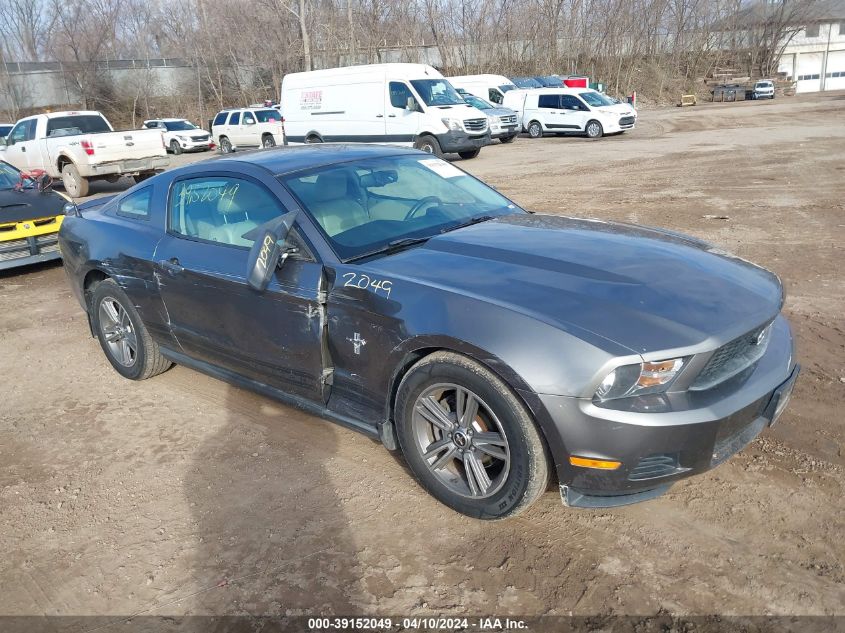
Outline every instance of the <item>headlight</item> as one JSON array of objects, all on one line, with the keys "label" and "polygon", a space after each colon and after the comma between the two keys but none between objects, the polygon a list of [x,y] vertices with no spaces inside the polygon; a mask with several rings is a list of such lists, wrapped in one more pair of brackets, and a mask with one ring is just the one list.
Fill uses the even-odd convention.
[{"label": "headlight", "polygon": [[612,110],[599,108],[598,111],[599,112],[606,115],[612,115],[616,113]]},{"label": "headlight", "polygon": [[446,127],[451,130],[459,131],[463,131],[462,123],[459,119],[447,118],[440,119]]},{"label": "headlight", "polygon": [[618,367],[607,375],[596,390],[595,397],[602,401],[632,396],[665,391],[677,376],[687,360],[685,357],[660,361],[646,362]]},{"label": "headlight", "polygon": [[177,138],[182,141],[186,141],[189,139],[185,136],[181,135],[177,135]]}]

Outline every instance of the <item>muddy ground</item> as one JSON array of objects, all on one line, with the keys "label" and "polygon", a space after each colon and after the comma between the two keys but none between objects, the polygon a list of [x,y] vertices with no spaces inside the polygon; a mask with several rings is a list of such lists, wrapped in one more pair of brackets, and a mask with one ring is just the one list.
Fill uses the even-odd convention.
[{"label": "muddy ground", "polygon": [[[122,380],[105,359],[68,287],[60,264],[0,274],[0,586],[0,615],[346,614],[845,614],[845,333],[845,93],[642,112],[638,129],[622,136],[594,141],[578,138],[519,139],[512,146],[496,145],[462,165],[523,205],[542,212],[613,219],[671,228],[704,238],[776,271],[788,290],[785,310],[794,326],[803,370],[791,405],[781,422],[716,471],[680,483],[659,500],[609,511],[568,510],[552,489],[528,513],[495,525],[468,519],[443,507],[421,490],[399,460],[369,438],[179,366],[145,383]],[[124,187],[97,183],[94,193]]]}]

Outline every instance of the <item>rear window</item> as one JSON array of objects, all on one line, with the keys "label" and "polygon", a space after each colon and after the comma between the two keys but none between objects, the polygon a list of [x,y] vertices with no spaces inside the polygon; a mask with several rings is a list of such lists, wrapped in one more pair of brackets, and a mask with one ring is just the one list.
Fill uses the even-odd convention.
[{"label": "rear window", "polygon": [[103,117],[96,115],[73,115],[58,117],[48,119],[46,134],[49,137],[64,136],[80,134],[91,134],[111,132],[111,130]]},{"label": "rear window", "polygon": [[213,122],[213,125],[222,125],[225,123],[228,112],[221,112],[216,115],[216,116]]},{"label": "rear window", "polygon": [[254,112],[255,116],[260,123],[275,122],[280,122],[282,118],[280,112],[274,109],[269,109],[265,110],[259,110]]}]

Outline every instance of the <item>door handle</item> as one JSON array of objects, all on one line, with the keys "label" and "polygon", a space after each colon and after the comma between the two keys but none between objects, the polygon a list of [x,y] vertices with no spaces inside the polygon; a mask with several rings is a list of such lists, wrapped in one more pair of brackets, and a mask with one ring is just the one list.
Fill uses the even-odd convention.
[{"label": "door handle", "polygon": [[382,114],[378,114],[377,113],[376,118],[383,118],[383,115]]},{"label": "door handle", "polygon": [[396,115],[395,114],[391,114],[387,116],[389,116],[389,118],[396,118]]},{"label": "door handle", "polygon": [[21,147],[21,151],[24,152],[26,152],[26,147]]},{"label": "door handle", "polygon": [[177,274],[184,271],[184,267],[181,266],[178,258],[172,257],[166,260],[161,260],[159,263],[164,269],[173,274]]}]

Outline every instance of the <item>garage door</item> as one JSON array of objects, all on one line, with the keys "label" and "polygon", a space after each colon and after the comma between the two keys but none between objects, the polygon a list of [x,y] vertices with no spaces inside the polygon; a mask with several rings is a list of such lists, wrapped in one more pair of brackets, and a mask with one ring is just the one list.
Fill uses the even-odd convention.
[{"label": "garage door", "polygon": [[840,90],[845,89],[845,50],[839,51],[831,51],[828,60],[825,86],[825,90]]},{"label": "garage door", "polygon": [[798,56],[797,81],[796,92],[808,92],[819,91],[821,86],[822,58],[824,53],[803,53]]}]

